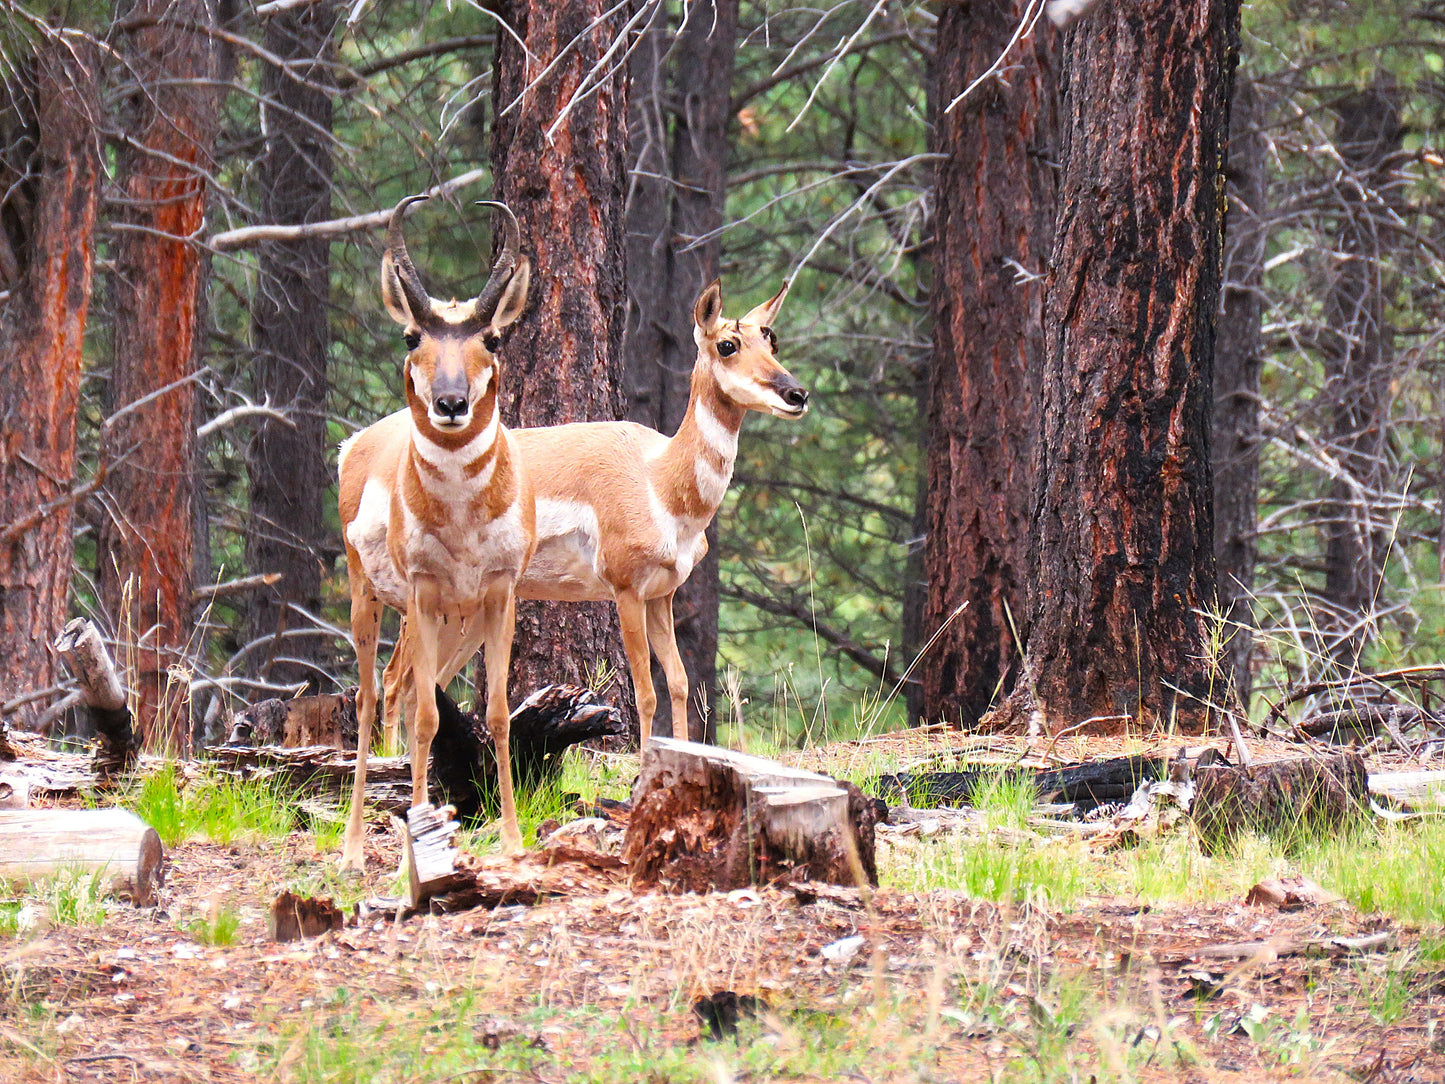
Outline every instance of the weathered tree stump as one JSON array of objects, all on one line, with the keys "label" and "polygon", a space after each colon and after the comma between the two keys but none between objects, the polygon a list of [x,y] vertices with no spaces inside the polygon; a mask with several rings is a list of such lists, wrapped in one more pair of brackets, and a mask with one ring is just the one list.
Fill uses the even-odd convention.
[{"label": "weathered tree stump", "polygon": [[342,929],[344,924],[344,916],[331,897],[317,898],[299,896],[287,890],[281,893],[273,902],[268,919],[268,934],[273,941],[283,942],[318,937],[325,933]]},{"label": "weathered tree stump", "polygon": [[1363,760],[1352,752],[1329,757],[1279,761],[1246,767],[1215,764],[1198,768],[1194,774],[1195,794],[1190,812],[1205,854],[1218,853],[1243,831],[1308,835],[1332,829],[1365,812],[1368,800],[1367,772]]},{"label": "weathered tree stump", "polygon": [[85,618],[76,618],[67,624],[55,642],[55,650],[80,688],[83,704],[98,736],[93,767],[102,782],[132,768],[139,753],[139,747],[125,693],[108,650],[93,622]]},{"label": "weathered tree stump", "polygon": [[295,748],[311,746],[354,747],[357,735],[356,690],[350,689],[342,693],[260,701],[234,714],[227,742],[234,744]]},{"label": "weathered tree stump", "polygon": [[0,810],[0,880],[25,881],[70,870],[108,874],[110,887],[116,895],[131,899],[138,907],[152,903],[155,890],[164,880],[164,848],[156,831],[129,811],[113,808],[85,810],[52,809]]},{"label": "weathered tree stump", "polygon": [[623,853],[635,884],[684,891],[719,891],[792,879],[851,885],[877,883],[874,845],[875,805],[853,785],[746,754],[685,741],[655,738],[644,751],[640,776],[633,789],[632,810]]}]

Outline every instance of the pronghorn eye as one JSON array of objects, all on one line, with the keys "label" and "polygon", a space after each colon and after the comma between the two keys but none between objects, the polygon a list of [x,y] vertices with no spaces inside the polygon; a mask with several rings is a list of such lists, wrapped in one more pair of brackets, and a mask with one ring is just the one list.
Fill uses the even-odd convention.
[{"label": "pronghorn eye", "polygon": [[719,355],[723,357],[729,357],[736,353],[738,349],[738,344],[736,341],[724,339],[717,342],[717,350]]},{"label": "pronghorn eye", "polygon": [[495,353],[499,347],[501,341],[499,336],[495,334],[489,334],[483,337],[483,344],[489,352]]},{"label": "pronghorn eye", "polygon": [[419,347],[421,339],[420,333],[414,331],[405,333],[404,340],[408,350],[413,351]]}]

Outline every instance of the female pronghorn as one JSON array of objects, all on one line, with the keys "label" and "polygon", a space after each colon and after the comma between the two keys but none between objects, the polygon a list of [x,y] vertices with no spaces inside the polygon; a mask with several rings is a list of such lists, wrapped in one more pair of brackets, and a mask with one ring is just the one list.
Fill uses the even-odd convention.
[{"label": "female pronghorn", "polygon": [[505,241],[482,292],[471,301],[437,301],[428,295],[406,250],[401,224],[408,206],[424,197],[408,197],[393,210],[381,270],[383,300],[388,313],[403,327],[408,353],[405,364],[407,407],[353,436],[341,446],[339,500],[352,598],[352,628],[359,668],[357,768],[342,865],[361,868],[365,769],[376,705],[375,660],[379,619],[383,603],[401,611],[407,626],[416,706],[411,758],[414,805],[426,802],[428,756],[438,723],[433,684],[453,676],[444,665],[464,639],[472,651],[486,643],[487,721],[497,749],[505,847],[520,849],[510,768],[506,685],[515,617],[514,588],[535,547],[535,513],[531,488],[508,431],[500,425],[497,402],[500,369],[496,353],[501,332],[521,315],[529,283],[530,262],[519,254],[519,227],[504,204]]},{"label": "female pronghorn", "polygon": [[[721,504],[732,476],[740,427],[748,409],[796,420],[807,411],[808,393],[776,360],[777,338],[771,327],[788,291],[788,283],[771,299],[735,321],[723,320],[721,285],[714,281],[693,305],[697,351],[686,415],[671,439],[645,426],[625,421],[582,423],[516,430],[511,435],[535,487],[538,548],[517,586],[518,598],[570,601],[615,600],[638,706],[643,743],[649,738],[657,698],[651,681],[649,647],[657,655],[667,678],[675,737],[687,738],[687,677],[675,640],[672,596],[708,550],[705,532]],[[407,659],[409,630],[405,628],[386,676],[386,726],[394,734]],[[451,673],[462,666],[478,644],[475,638],[458,643],[458,656],[448,661]]]}]

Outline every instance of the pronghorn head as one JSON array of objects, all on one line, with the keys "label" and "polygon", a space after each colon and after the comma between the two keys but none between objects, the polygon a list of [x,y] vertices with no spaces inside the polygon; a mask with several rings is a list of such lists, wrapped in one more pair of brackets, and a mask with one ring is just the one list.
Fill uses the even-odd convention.
[{"label": "pronghorn head", "polygon": [[799,418],[807,411],[808,391],[776,360],[777,340],[772,324],[788,292],[789,283],[785,282],[777,294],[736,321],[723,320],[721,283],[716,280],[699,295],[694,307],[694,337],[699,349],[698,368],[707,368],[723,395],[740,407],[787,418]]},{"label": "pronghorn head", "polygon": [[525,305],[530,273],[530,261],[519,255],[520,233],[516,218],[503,203],[484,203],[503,212],[504,243],[495,260],[488,281],[476,298],[462,302],[434,300],[426,291],[407,251],[401,223],[410,205],[428,197],[412,196],[403,199],[392,212],[381,268],[382,292],[385,308],[402,328],[408,351],[405,367],[407,399],[415,422],[439,434],[469,435],[472,427],[488,424],[494,411],[477,409],[490,395],[494,403],[499,372],[497,353],[502,332],[519,317]]}]

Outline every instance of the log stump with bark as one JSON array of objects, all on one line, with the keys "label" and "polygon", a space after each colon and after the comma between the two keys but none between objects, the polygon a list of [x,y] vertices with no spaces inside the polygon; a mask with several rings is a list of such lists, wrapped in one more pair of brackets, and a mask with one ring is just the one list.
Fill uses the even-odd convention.
[{"label": "log stump with bark", "polygon": [[722,891],[791,879],[850,885],[877,884],[874,844],[875,804],[853,785],[746,754],[685,741],[655,738],[644,751],[640,776],[633,790],[632,811],[623,852],[635,884],[679,891]]},{"label": "log stump with bark", "polygon": [[85,618],[76,618],[66,625],[54,645],[56,652],[80,687],[82,701],[97,735],[93,767],[103,783],[131,768],[139,754],[139,746],[125,692],[110,654],[93,622]]},{"label": "log stump with bark", "polygon": [[1331,830],[1368,811],[1368,774],[1362,758],[1351,752],[1335,756],[1280,761],[1246,767],[1218,763],[1198,768],[1194,775],[1195,793],[1190,811],[1205,854],[1216,854],[1244,831],[1306,835]]},{"label": "log stump with bark", "polygon": [[155,889],[164,881],[165,850],[156,831],[128,810],[114,808],[85,810],[59,809],[0,810],[0,881],[25,881],[71,870],[100,873],[107,878],[111,892],[144,907],[154,901]]}]

